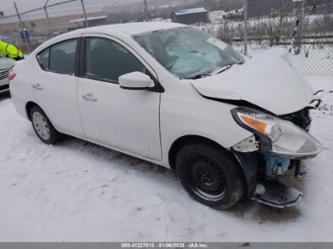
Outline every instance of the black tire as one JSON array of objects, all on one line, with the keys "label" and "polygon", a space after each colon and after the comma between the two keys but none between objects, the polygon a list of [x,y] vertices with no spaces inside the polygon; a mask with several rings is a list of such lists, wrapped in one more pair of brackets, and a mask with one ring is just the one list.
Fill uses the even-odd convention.
[{"label": "black tire", "polygon": [[[41,108],[37,106],[33,106],[30,110],[30,114],[29,112],[31,122],[34,130],[37,135],[40,139],[42,141],[46,144],[55,144],[60,141],[62,136],[61,135],[54,127],[49,120],[47,116]],[[39,121],[39,118],[41,123],[37,122],[37,118]]]},{"label": "black tire", "polygon": [[176,167],[178,176],[182,184],[188,193],[196,200],[208,206],[221,209],[227,209],[232,207],[243,197],[245,189],[244,177],[238,164],[228,153],[217,146],[209,143],[195,143],[191,144],[187,144],[181,148],[176,157]]}]

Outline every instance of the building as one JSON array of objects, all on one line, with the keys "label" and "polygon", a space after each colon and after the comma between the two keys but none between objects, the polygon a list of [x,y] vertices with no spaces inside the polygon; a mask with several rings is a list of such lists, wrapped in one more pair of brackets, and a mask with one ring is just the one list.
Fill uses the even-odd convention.
[{"label": "building", "polygon": [[[103,16],[87,17],[88,26],[90,27],[95,26],[103,25],[107,23],[108,19],[108,17],[104,15]],[[69,21],[70,24],[74,24],[81,28],[81,27],[85,27],[85,18],[77,18],[79,19],[74,19]]]},{"label": "building", "polygon": [[[79,22],[82,18],[82,14],[76,14],[72,15],[54,16],[49,17],[54,31],[60,32],[61,33],[69,30],[76,29],[80,23],[74,23],[76,18]],[[21,17],[26,27],[30,33],[49,34],[49,27],[47,19],[43,16],[35,16],[35,18],[32,16],[22,15]],[[14,16],[9,18],[3,17],[5,18],[0,18],[0,33],[9,32],[15,32],[19,30],[20,26],[17,16]],[[90,12],[88,14],[90,19],[94,17],[98,17],[105,16],[105,12]],[[95,24],[94,20],[91,21]]]},{"label": "building", "polygon": [[186,24],[205,23],[209,23],[209,15],[208,11],[204,8],[200,8],[186,9],[173,12],[171,18],[173,22]]}]

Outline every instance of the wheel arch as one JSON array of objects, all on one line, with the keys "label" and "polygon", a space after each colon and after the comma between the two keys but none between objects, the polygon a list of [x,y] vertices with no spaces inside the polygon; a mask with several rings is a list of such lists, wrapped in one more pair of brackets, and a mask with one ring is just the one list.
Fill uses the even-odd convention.
[{"label": "wheel arch", "polygon": [[218,147],[223,150],[227,152],[233,157],[234,157],[232,153],[217,142],[209,138],[199,135],[183,135],[175,140],[170,147],[168,154],[168,158],[169,166],[173,169],[175,169],[175,164],[176,156],[179,150],[185,145],[189,143],[199,143],[197,142],[205,143]]},{"label": "wheel arch", "polygon": [[[197,135],[184,135],[173,142],[170,148],[168,155],[168,159],[169,165],[172,170],[176,168],[175,164],[177,152],[185,145],[189,143],[195,143],[199,142],[214,146],[222,150],[228,154],[234,160],[241,170],[242,174],[244,178],[247,195],[250,196],[254,190],[256,181],[257,165],[257,161],[250,161],[254,155],[245,153],[245,159],[239,155],[241,153],[236,153],[227,149],[217,142],[209,138],[203,136]],[[246,165],[248,161],[250,165]]]},{"label": "wheel arch", "polygon": [[41,108],[38,104],[32,101],[28,101],[26,104],[25,110],[26,108],[26,114],[29,120],[31,121],[30,113],[30,109],[31,111],[32,107],[37,106],[40,108]]}]

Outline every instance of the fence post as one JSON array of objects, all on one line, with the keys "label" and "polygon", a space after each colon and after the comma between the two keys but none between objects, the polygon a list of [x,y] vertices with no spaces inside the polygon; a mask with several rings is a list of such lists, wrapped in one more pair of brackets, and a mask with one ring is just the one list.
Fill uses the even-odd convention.
[{"label": "fence post", "polygon": [[85,22],[85,27],[89,27],[89,24],[87,19],[87,15],[84,3],[84,0],[81,0],[81,3],[84,16]]},{"label": "fence post", "polygon": [[299,5],[298,16],[299,24],[295,40],[294,45],[295,48],[296,46],[295,53],[298,54],[301,52],[302,40],[304,24],[304,13],[305,1],[301,1]]},{"label": "fence post", "polygon": [[296,12],[296,18],[294,30],[292,36],[291,44],[289,49],[289,53],[291,53],[293,49],[295,51],[293,52],[297,55],[300,53],[302,40],[303,25],[304,17],[304,1],[306,0],[293,0],[295,12]]},{"label": "fence post", "polygon": [[248,0],[245,0],[244,11],[244,55],[247,56],[248,54]]},{"label": "fence post", "polygon": [[[13,3],[17,16],[22,30],[25,29],[25,25],[22,20],[21,17],[21,16],[18,9],[16,2],[13,2]],[[30,54],[31,50],[29,41],[26,42],[28,51]]]},{"label": "fence post", "polygon": [[145,18],[146,21],[149,21],[148,7],[147,0],[144,0],[144,4]]},{"label": "fence post", "polygon": [[47,9],[47,5],[50,0],[47,0],[43,7],[44,9],[44,10],[47,20],[49,28],[49,33],[52,38],[53,36],[53,29],[48,13]]}]

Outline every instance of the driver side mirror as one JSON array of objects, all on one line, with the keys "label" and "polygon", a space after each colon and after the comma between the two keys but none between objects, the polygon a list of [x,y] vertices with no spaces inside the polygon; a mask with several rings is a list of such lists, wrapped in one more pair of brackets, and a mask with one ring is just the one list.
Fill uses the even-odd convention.
[{"label": "driver side mirror", "polygon": [[140,72],[136,71],[138,72],[133,72],[122,75],[119,78],[119,84],[122,89],[131,90],[144,90],[154,86],[154,83],[152,79],[147,75],[141,72]]}]

